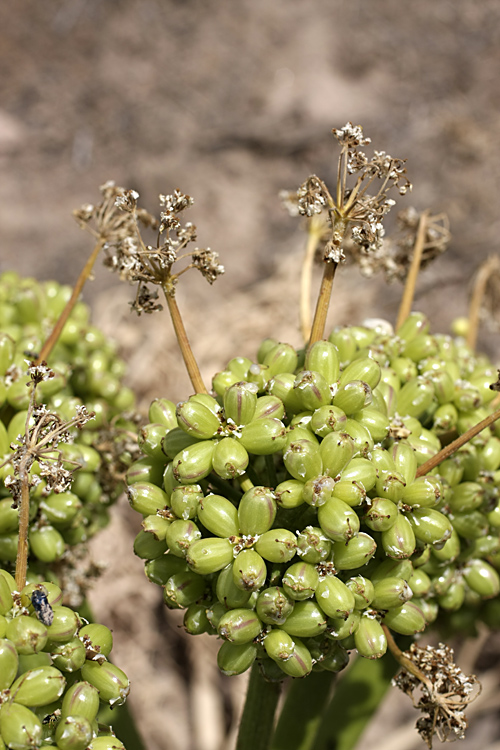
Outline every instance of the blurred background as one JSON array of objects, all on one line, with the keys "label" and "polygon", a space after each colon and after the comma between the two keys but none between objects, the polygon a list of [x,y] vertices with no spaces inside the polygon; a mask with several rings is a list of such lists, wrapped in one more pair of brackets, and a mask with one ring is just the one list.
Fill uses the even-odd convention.
[{"label": "blurred background", "polygon": [[[375,148],[405,159],[414,191],[397,204],[449,215],[452,237],[450,249],[421,275],[415,307],[428,312],[436,329],[447,333],[453,318],[466,312],[470,281],[478,264],[498,249],[500,168],[500,4],[495,0],[422,0],[418,2],[343,0],[220,0],[214,4],[191,0],[19,0],[0,7],[0,269],[73,284],[92,246],[73,220],[70,212],[84,203],[99,201],[98,186],[110,179],[140,192],[142,205],[156,213],[159,194],[179,188],[196,199],[188,218],[197,225],[200,246],[218,251],[227,273],[213,287],[188,274],[179,288],[179,303],[206,381],[234,355],[255,356],[259,341],[268,335],[299,345],[297,292],[304,237],[298,221],[290,218],[279,203],[278,190],[295,188],[313,172],[333,186],[337,157],[331,131],[349,120],[362,125]],[[145,583],[141,562],[131,555],[132,540],[140,524],[125,501],[116,509],[112,526],[93,543],[93,556],[109,566],[91,594],[96,614],[114,628],[116,660],[132,678],[131,704],[148,750],[219,750],[236,717],[246,678],[222,679],[214,666],[215,639],[187,639],[180,628],[181,618],[164,611],[159,589]],[[117,339],[130,366],[129,381],[145,407],[153,397],[186,398],[190,391],[166,315],[132,317],[128,304],[134,292],[99,265],[83,296],[92,305],[94,321]],[[359,323],[368,315],[395,320],[401,287],[362,278],[355,268],[340,269],[329,324]],[[394,747],[402,750],[423,745],[410,727],[415,718],[408,700],[392,695],[364,742],[389,749],[388,721],[394,728]],[[493,687],[476,705],[470,738],[461,747],[497,748],[500,731],[493,707],[498,704],[497,678],[490,675]],[[500,356],[497,335],[482,331],[480,346],[496,360]]]}]

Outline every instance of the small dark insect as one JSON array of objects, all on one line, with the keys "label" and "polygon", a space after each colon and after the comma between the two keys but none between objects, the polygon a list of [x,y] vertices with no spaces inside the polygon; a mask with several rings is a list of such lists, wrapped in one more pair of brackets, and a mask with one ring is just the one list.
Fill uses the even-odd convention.
[{"label": "small dark insect", "polygon": [[59,719],[61,715],[61,711],[60,709],[56,709],[53,713],[46,715],[42,720],[42,724],[45,725],[52,725],[56,723]]},{"label": "small dark insect", "polygon": [[34,608],[37,619],[44,625],[47,627],[51,625],[54,618],[54,614],[51,606],[48,600],[48,596],[46,590],[42,589],[36,589],[31,596],[31,601]]}]

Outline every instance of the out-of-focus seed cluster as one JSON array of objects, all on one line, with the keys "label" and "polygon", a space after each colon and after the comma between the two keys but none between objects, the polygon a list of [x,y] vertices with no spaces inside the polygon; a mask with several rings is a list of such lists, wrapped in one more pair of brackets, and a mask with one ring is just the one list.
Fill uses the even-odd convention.
[{"label": "out-of-focus seed cluster", "polygon": [[63,750],[124,750],[124,744],[114,736],[111,728],[98,724],[97,715],[101,705],[119,706],[123,704],[129,692],[129,680],[122,670],[108,661],[113,641],[111,631],[102,624],[86,624],[75,611],[62,605],[63,597],[61,589],[53,583],[29,584],[20,592],[16,591],[15,581],[6,570],[0,570],[0,746],[17,750],[35,750],[41,747],[56,747]]},{"label": "out-of-focus seed cluster", "polygon": [[242,673],[257,659],[269,678],[307,675],[313,668],[337,671],[346,666],[350,648],[367,658],[383,657],[387,647],[383,624],[399,634],[414,635],[441,616],[478,608],[499,594],[499,530],[500,430],[494,424],[425,476],[417,476],[417,469],[445,444],[490,413],[496,371],[485,357],[473,355],[459,339],[430,334],[426,316],[414,312],[395,335],[386,321],[334,330],[328,341],[318,341],[306,353],[268,338],[261,345],[256,362],[238,356],[213,378],[213,395],[197,394],[177,406],[165,399],[154,400],[139,440],[145,456],[128,471],[130,505],[143,516],[142,528],[135,541],[135,553],[145,560],[146,577],[163,587],[166,606],[186,609],[184,624],[189,634],[215,633],[223,640],[217,661],[224,674]]},{"label": "out-of-focus seed cluster", "polygon": [[[98,329],[90,324],[88,307],[79,301],[64,327],[59,340],[50,356],[51,377],[40,376],[36,395],[37,407],[30,426],[47,422],[46,431],[54,430],[52,464],[60,470],[46,475],[47,467],[35,460],[30,469],[31,478],[30,575],[33,581],[46,577],[47,566],[60,562],[68,548],[86,540],[107,523],[109,504],[116,499],[122,489],[115,472],[110,478],[117,457],[129,464],[135,459],[121,442],[120,435],[136,428],[135,423],[122,415],[133,409],[135,401],[132,391],[122,384],[125,365],[116,355],[115,348]],[[16,273],[6,272],[0,278],[0,563],[11,570],[16,557],[18,536],[18,511],[13,505],[12,493],[16,480],[13,462],[22,445],[30,399],[30,363],[36,359],[71,293],[71,289],[53,282],[39,283],[29,278],[22,279]],[[83,428],[70,430],[70,442],[61,433],[55,422],[69,422],[85,410],[95,415]]]}]

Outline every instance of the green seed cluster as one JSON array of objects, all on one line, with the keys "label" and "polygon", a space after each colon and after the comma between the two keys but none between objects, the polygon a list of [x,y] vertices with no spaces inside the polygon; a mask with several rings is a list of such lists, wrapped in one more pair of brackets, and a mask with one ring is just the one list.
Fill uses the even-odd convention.
[{"label": "green seed cluster", "polygon": [[[82,467],[75,473],[71,492],[44,494],[45,480],[41,481],[32,493],[31,524],[29,535],[31,559],[46,565],[59,559],[68,545],[73,545],[88,538],[108,522],[108,506],[119,494],[121,486],[103,486],[103,478],[99,474],[103,467],[100,453],[93,446],[101,428],[117,415],[134,406],[134,396],[130,389],[122,385],[124,362],[117,358],[115,348],[96,327],[90,325],[88,307],[79,301],[72,312],[50,357],[50,365],[56,374],[37,386],[37,400],[65,420],[74,418],[76,406],[83,404],[96,415],[75,438],[74,444],[60,444],[60,448],[68,462],[64,468]],[[0,274],[0,465],[7,460],[19,435],[24,434],[30,390],[27,386],[27,360],[35,360],[71,294],[71,289],[54,282],[41,283],[29,278],[21,278],[13,272]],[[12,465],[7,462],[0,470],[0,562],[6,565],[15,561],[17,548],[18,511],[12,508],[12,497],[4,482],[12,472]],[[40,473],[36,462],[31,473]]]},{"label": "green seed cluster", "polygon": [[[50,582],[27,585],[20,594],[15,591],[15,581],[7,571],[0,569],[0,747],[15,750],[34,750],[41,747],[56,747],[60,750],[119,750],[125,746],[113,735],[111,728],[97,724],[97,714],[101,703],[118,706],[124,703],[129,691],[129,681],[124,672],[106,659],[112,649],[112,635],[109,629],[99,624],[84,624],[76,612],[62,605],[62,591]],[[43,592],[46,604],[44,613],[33,607],[32,598],[35,592]]]},{"label": "green seed cluster", "polygon": [[145,456],[129,468],[129,503],[145,518],[135,542],[135,553],[145,560],[146,577],[163,587],[166,606],[186,609],[184,624],[189,634],[212,633],[223,639],[217,663],[225,674],[239,674],[257,658],[268,677],[305,676],[313,668],[337,671],[346,666],[349,648],[368,658],[382,657],[388,647],[383,624],[399,634],[414,635],[442,615],[499,595],[499,532],[500,431],[497,425],[485,430],[426,476],[417,476],[417,469],[452,439],[489,414],[495,393],[489,387],[498,377],[487,358],[474,356],[460,340],[429,333],[429,323],[423,314],[413,313],[395,335],[385,321],[335,330],[327,341],[318,341],[306,353],[268,338],[261,346],[256,363],[238,356],[213,378],[214,396],[200,393],[177,405],[163,398],[152,403],[140,440]]}]

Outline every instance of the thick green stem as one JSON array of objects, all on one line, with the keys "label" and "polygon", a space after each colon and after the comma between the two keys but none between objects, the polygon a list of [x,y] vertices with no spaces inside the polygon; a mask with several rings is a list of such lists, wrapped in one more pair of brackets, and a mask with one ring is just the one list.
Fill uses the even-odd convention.
[{"label": "thick green stem", "polygon": [[39,355],[37,362],[39,364],[43,361],[47,361],[49,356],[59,337],[64,326],[72,311],[91,272],[97,258],[104,244],[104,240],[100,240],[96,245],[93,250],[80,274],[78,279],[73,289],[71,296],[56,323],[51,333],[45,342]]},{"label": "thick green stem", "polygon": [[315,750],[315,743],[317,734],[336,676],[330,672],[324,671],[322,672],[313,672],[308,676],[302,679],[295,679],[292,683],[279,718],[275,733],[269,750]]},{"label": "thick green stem", "polygon": [[281,689],[281,683],[269,683],[263,677],[256,662],[251,671],[247,694],[239,729],[236,750],[267,750],[273,731],[275,713]]}]

